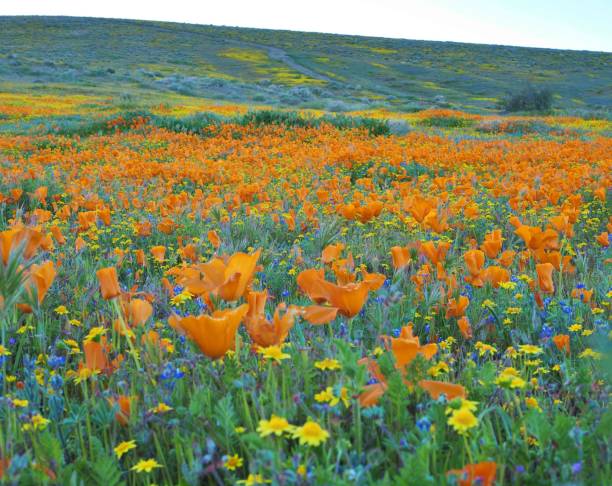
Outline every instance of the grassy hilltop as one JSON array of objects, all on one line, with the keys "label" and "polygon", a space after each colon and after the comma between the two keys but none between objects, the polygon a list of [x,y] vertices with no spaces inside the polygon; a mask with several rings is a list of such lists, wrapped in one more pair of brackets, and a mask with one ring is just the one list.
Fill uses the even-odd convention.
[{"label": "grassy hilltop", "polygon": [[377,109],[411,111],[436,106],[457,108],[472,111],[494,110],[498,100],[509,92],[528,85],[544,86],[554,93],[554,107],[565,110],[610,108],[612,101],[612,55],[607,53],[406,40],[143,21],[57,17],[0,17],[0,90],[7,92],[110,94],[154,99],[160,93],[244,103],[338,111]]}]

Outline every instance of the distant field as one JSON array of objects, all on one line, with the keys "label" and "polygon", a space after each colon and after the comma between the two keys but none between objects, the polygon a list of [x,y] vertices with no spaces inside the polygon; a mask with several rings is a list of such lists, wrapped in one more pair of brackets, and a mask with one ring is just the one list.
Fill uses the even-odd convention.
[{"label": "distant field", "polygon": [[121,96],[142,100],[159,99],[160,95],[202,98],[239,103],[324,110],[333,112],[375,109],[411,111],[434,107],[451,108],[480,112],[495,110],[496,104],[506,93],[527,85],[546,86],[554,93],[554,107],[563,110],[602,110],[612,106],[612,54],[603,53],[376,38],[140,21],[50,17],[0,17],[0,91],[13,93],[74,94]]}]

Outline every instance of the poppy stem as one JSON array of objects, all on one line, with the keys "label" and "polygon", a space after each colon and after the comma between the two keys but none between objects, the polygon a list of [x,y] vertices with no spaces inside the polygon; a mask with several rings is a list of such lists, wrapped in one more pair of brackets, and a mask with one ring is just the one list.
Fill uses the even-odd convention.
[{"label": "poppy stem", "polygon": [[468,462],[469,464],[473,464],[474,462],[472,456],[472,455],[468,442],[467,438],[467,434],[463,434],[464,443],[468,458]]},{"label": "poppy stem", "polygon": [[129,329],[128,329],[118,302],[116,297],[111,302],[114,307],[117,314],[118,318],[122,331],[125,335],[130,349],[130,353],[134,360],[138,370],[141,370],[140,363],[137,352],[131,339],[130,338],[130,333]]}]

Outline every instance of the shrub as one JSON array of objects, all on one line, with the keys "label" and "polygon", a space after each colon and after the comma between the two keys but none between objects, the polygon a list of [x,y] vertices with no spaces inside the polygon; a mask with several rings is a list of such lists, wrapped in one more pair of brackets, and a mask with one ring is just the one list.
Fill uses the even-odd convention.
[{"label": "shrub", "polygon": [[222,118],[212,113],[202,112],[180,118],[168,116],[157,116],[153,118],[152,123],[156,126],[175,132],[190,133],[198,134],[204,136],[216,134],[216,128],[221,124]]},{"label": "shrub", "polygon": [[547,111],[551,109],[552,105],[552,92],[546,88],[537,89],[533,87],[528,87],[517,93],[509,95],[501,101],[500,106],[503,110],[508,112],[527,111]]}]

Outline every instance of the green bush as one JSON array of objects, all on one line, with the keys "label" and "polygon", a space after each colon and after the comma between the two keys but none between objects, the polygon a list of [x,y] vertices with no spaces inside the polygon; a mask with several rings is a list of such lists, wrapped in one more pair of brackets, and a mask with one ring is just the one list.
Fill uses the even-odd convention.
[{"label": "green bush", "polygon": [[537,89],[533,87],[527,87],[520,92],[509,95],[501,101],[500,106],[503,110],[508,112],[529,111],[547,111],[551,109],[553,96],[551,91],[546,88]]}]

